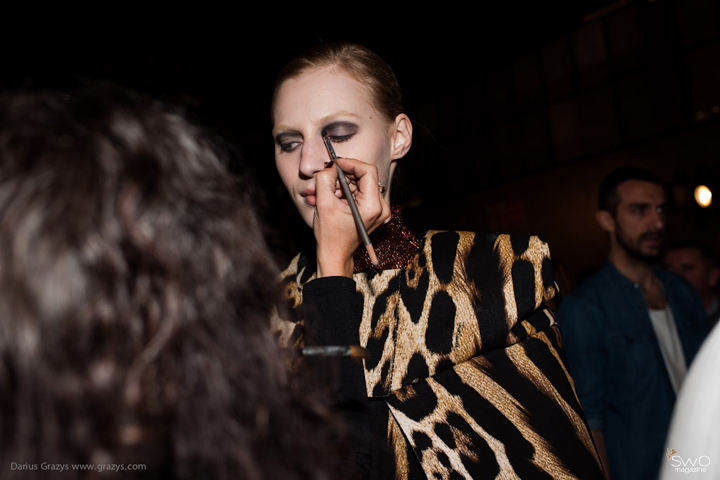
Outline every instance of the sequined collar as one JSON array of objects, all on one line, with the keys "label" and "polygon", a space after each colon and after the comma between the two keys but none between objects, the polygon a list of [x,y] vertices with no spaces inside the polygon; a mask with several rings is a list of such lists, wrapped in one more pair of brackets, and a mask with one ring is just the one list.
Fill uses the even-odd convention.
[{"label": "sequined collar", "polygon": [[403,224],[401,216],[401,207],[393,206],[390,221],[369,235],[380,264],[379,268],[372,266],[367,251],[362,244],[353,254],[354,266],[354,273],[402,268],[408,264],[416,255],[421,242]]}]

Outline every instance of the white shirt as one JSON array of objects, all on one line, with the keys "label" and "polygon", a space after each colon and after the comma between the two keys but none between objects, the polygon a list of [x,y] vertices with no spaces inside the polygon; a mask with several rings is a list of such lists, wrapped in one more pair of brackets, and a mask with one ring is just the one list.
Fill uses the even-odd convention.
[{"label": "white shirt", "polygon": [[687,365],[677,331],[672,312],[669,307],[659,310],[650,309],[649,312],[651,321],[658,340],[659,346],[663,356],[667,371],[676,394],[680,391],[680,387],[687,372]]}]

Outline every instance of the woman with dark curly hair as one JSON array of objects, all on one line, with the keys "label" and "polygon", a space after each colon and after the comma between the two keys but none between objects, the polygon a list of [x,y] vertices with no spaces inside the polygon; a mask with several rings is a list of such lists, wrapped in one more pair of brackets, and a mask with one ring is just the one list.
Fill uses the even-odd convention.
[{"label": "woman with dark curly hair", "polygon": [[334,438],[323,404],[301,391],[267,326],[276,301],[276,270],[264,243],[247,185],[228,174],[207,134],[178,115],[134,93],[105,86],[78,92],[66,100],[54,95],[21,95],[0,99],[0,472],[2,479],[46,478],[49,471],[65,470],[61,478],[103,478],[115,471],[119,477],[197,479],[330,479]]}]

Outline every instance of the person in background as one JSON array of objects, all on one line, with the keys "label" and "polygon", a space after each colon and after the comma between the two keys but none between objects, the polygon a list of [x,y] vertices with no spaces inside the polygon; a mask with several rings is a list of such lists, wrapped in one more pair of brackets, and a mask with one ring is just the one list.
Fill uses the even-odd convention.
[{"label": "person in background", "polygon": [[661,250],[665,224],[666,193],[660,179],[654,173],[635,167],[622,167],[610,173],[600,185],[596,220],[609,237],[610,249],[605,266],[562,301],[558,316],[569,367],[598,450],[612,479],[657,479],[660,458],[664,451],[664,442],[676,396],[687,370],[709,329],[699,296],[688,283],[655,265]]},{"label": "person in background", "polygon": [[284,479],[332,479],[335,433],[322,400],[313,398],[288,370],[286,355],[278,349],[268,321],[277,304],[277,270],[264,243],[247,180],[232,177],[221,162],[221,151],[201,128],[191,125],[175,112],[137,94],[112,86],[93,86],[71,94],[69,100],[53,94],[21,94],[0,99],[0,477],[10,479],[48,478],[52,471],[62,470],[61,478]]},{"label": "person in background", "polygon": [[717,263],[717,257],[710,247],[701,241],[686,240],[671,244],[663,255],[663,264],[666,269],[684,278],[693,285],[700,295],[705,310],[708,317],[714,325],[720,318],[720,299],[717,293],[717,287],[720,280],[720,268]]}]

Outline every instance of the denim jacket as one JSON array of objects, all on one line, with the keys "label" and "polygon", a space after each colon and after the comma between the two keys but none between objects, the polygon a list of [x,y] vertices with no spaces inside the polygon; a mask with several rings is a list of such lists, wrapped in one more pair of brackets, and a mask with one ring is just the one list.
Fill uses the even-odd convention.
[{"label": "denim jacket", "polygon": [[[640,286],[626,277],[608,260],[602,269],[563,301],[557,318],[563,335],[563,343],[572,377],[591,430],[603,430],[613,479],[655,479],[657,475],[675,399],[675,395]],[[710,329],[698,294],[688,282],[655,266],[655,272],[661,283],[668,303],[671,308],[688,367]]]}]

